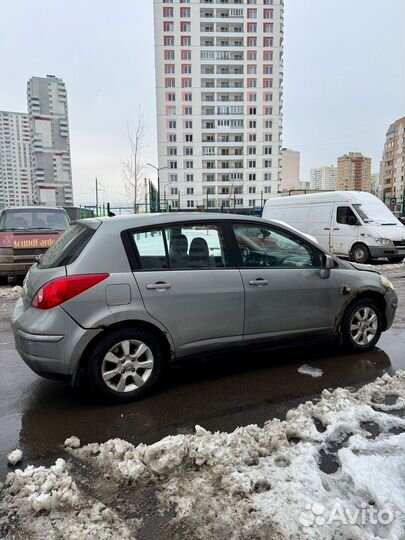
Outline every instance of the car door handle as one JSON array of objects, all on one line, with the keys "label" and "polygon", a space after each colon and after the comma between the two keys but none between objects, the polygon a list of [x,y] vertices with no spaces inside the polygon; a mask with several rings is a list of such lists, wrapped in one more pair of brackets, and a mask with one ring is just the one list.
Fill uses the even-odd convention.
[{"label": "car door handle", "polygon": [[341,229],[336,227],[334,228],[332,229],[334,230],[339,230]]},{"label": "car door handle", "polygon": [[268,280],[262,279],[263,278],[259,278],[255,280],[250,280],[249,283],[252,286],[263,286],[268,285]]},{"label": "car door handle", "polygon": [[330,228],[329,227],[325,227],[324,230],[327,231],[325,230],[330,230]]},{"label": "car door handle", "polygon": [[172,285],[165,282],[157,282],[155,283],[146,285],[146,289],[151,290],[155,290],[160,291],[168,289],[170,289]]}]

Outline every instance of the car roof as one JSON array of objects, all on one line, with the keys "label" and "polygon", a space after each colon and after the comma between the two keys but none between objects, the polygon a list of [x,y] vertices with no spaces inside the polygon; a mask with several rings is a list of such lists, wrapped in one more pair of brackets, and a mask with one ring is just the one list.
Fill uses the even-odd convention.
[{"label": "car roof", "polygon": [[220,213],[190,212],[180,212],[178,213],[159,213],[147,214],[125,215],[111,217],[91,218],[80,220],[77,222],[93,226],[100,222],[105,226],[111,227],[118,230],[122,230],[141,227],[156,226],[172,223],[192,222],[199,221],[207,222],[218,221],[255,221],[272,223],[268,220],[263,220],[259,217],[236,214]]}]

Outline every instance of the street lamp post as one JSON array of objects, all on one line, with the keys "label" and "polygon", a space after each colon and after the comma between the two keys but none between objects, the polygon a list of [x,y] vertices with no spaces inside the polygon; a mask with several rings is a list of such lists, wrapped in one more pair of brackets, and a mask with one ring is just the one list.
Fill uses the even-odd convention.
[{"label": "street lamp post", "polygon": [[156,170],[157,174],[157,185],[158,183],[157,190],[157,204],[158,210],[160,213],[160,171],[169,168],[167,167],[159,167],[149,163],[146,164]]}]

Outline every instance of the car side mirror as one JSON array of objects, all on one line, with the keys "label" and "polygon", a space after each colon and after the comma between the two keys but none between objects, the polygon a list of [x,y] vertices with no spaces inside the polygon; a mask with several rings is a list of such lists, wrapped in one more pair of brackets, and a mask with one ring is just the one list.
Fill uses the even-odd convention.
[{"label": "car side mirror", "polygon": [[334,267],[335,264],[332,256],[326,253],[322,254],[321,264],[320,277],[323,279],[328,279],[330,276],[330,272]]},{"label": "car side mirror", "polygon": [[348,225],[353,226],[354,226],[358,225],[358,221],[356,217],[354,216],[348,216]]}]

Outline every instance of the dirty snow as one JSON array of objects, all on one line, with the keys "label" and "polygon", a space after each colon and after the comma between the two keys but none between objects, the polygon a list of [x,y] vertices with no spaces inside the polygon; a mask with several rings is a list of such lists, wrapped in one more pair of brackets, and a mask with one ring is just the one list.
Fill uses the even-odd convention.
[{"label": "dirty snow", "polygon": [[[150,446],[142,444],[135,447],[130,443],[119,439],[72,448],[70,443],[67,449],[74,459],[86,464],[110,482],[118,482],[126,492],[126,498],[134,496],[146,485],[157,496],[157,512],[171,511],[171,523],[180,527],[188,539],[232,540],[335,539],[399,540],[405,538],[405,419],[400,416],[405,404],[405,371],[391,377],[387,374],[357,391],[340,388],[333,391],[324,390],[319,402],[307,402],[289,411],[285,421],[272,419],[262,427],[252,425],[238,428],[232,433],[210,432],[197,425],[194,435],[169,436]],[[97,538],[136,538],[135,527],[128,528],[129,518],[118,517],[114,512],[85,497],[77,487],[64,460],[59,460],[50,469],[29,467],[23,471],[9,473],[0,500],[0,516],[5,513],[0,529],[6,530],[11,516],[29,538]],[[335,470],[327,470],[328,462],[336,465]],[[50,524],[57,522],[57,536]]]},{"label": "dirty snow", "polygon": [[304,364],[297,369],[298,372],[302,374],[312,376],[310,377],[317,378],[322,377],[323,373],[323,370],[319,368],[312,367],[306,364]]},{"label": "dirty snow", "polygon": [[71,437],[66,439],[64,443],[64,446],[68,448],[79,448],[81,445],[80,439],[76,436],[71,436]]},{"label": "dirty snow", "polygon": [[16,299],[22,296],[22,287],[16,285],[16,286],[12,287],[8,286],[2,287],[0,287],[0,298],[9,299]]},{"label": "dirty snow", "polygon": [[22,459],[23,455],[22,451],[20,449],[16,449],[9,453],[7,457],[9,464],[14,466],[18,464]]}]

